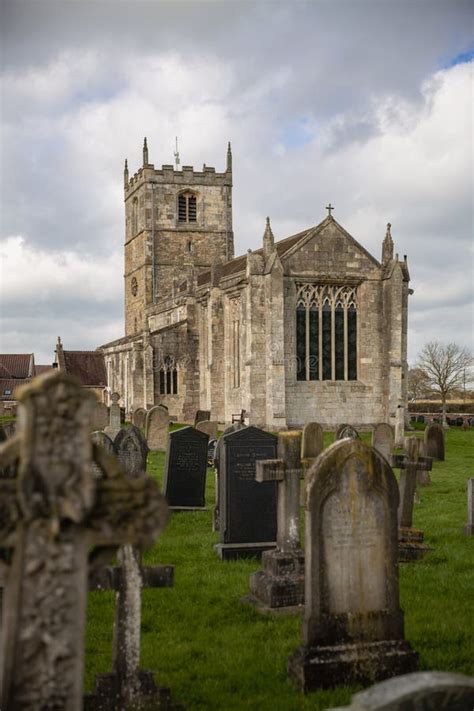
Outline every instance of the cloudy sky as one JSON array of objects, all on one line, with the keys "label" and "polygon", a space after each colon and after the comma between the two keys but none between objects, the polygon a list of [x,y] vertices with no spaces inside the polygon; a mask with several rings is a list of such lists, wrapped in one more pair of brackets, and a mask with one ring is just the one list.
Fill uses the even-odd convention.
[{"label": "cloudy sky", "polygon": [[234,227],[237,254],[259,245],[268,214],[277,240],[319,222],[325,217],[328,200],[336,207],[334,217],[379,259],[386,223],[391,222],[396,251],[408,257],[414,293],[410,305],[409,358],[412,362],[425,341],[435,339],[472,345],[473,121],[474,8],[470,0],[337,0],[250,2],[224,0],[184,2],[97,0],[1,0],[1,119],[0,292],[2,352],[35,352],[37,363],[51,362],[56,338],[60,334],[66,349],[91,349],[123,334],[123,163],[126,156],[132,173],[140,166],[143,137],[147,135],[151,160],[157,167],[173,161],[174,139],[178,136],[182,163],[200,168],[203,163],[224,170],[227,141],[232,140],[234,175]]}]

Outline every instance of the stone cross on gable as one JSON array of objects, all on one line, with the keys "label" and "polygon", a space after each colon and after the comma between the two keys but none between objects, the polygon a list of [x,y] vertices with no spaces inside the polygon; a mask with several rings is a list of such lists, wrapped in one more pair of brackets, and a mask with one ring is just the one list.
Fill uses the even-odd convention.
[{"label": "stone cross on gable", "polygon": [[[18,460],[18,475],[13,478],[0,480],[0,547],[14,550],[6,584],[4,624],[0,644],[1,708],[28,711],[45,707],[78,711],[82,708],[84,636],[89,551],[98,547],[110,548],[121,544],[150,545],[165,526],[168,512],[167,505],[156,484],[148,477],[126,480],[115,458],[91,444],[89,432],[94,397],[85,391],[78,382],[61,372],[53,371],[36,379],[19,393],[20,415],[17,435],[0,446],[0,468]],[[92,466],[94,458],[104,475],[101,479],[93,476]]]},{"label": "stone cross on gable", "polygon": [[421,456],[420,449],[422,442],[414,437],[406,438],[406,443],[407,453],[392,456],[392,467],[401,469],[399,484],[400,499],[398,513],[398,524],[400,528],[411,528],[413,520],[413,510],[418,471],[431,471],[432,467],[432,458]]},{"label": "stone cross on gable", "polygon": [[334,208],[335,207],[331,205],[331,203],[329,203],[329,205],[324,208],[328,210],[328,216],[330,217],[332,216],[331,213]]},{"label": "stone cross on gable", "polygon": [[278,435],[278,452],[279,458],[274,460],[260,460],[256,462],[256,480],[260,482],[271,481],[278,481],[277,506],[277,547],[281,552],[289,553],[299,548],[300,536],[299,496],[300,480],[303,468],[301,458],[301,432],[283,432]]}]

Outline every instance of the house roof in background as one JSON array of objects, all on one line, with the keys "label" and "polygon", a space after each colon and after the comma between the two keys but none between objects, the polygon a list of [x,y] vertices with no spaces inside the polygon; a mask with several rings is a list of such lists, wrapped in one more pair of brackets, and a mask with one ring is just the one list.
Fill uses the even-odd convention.
[{"label": "house roof in background", "polygon": [[34,374],[34,356],[33,352],[28,354],[0,354],[0,378],[9,378],[20,379],[31,378]]},{"label": "house roof in background", "polygon": [[22,379],[20,378],[0,378],[0,401],[5,401],[16,400],[15,390],[16,391],[25,384],[30,382],[32,380],[29,378]]}]

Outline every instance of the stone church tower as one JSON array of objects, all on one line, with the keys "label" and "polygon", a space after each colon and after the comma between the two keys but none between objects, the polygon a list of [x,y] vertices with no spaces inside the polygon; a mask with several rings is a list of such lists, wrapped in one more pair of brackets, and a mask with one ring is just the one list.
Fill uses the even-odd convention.
[{"label": "stone church tower", "polygon": [[227,424],[242,409],[247,410],[249,423],[277,430],[317,421],[332,428],[344,421],[365,428],[377,422],[399,423],[407,403],[407,323],[409,287],[408,265],[395,254],[390,223],[382,243],[382,261],[378,261],[333,218],[331,204],[326,217],[318,225],[276,242],[268,217],[260,246],[235,259],[232,222],[232,156],[229,144],[224,173],[204,165],[201,171],[164,165],[158,170],[150,162],[145,138],[142,167],[130,178],[126,162],[124,174],[125,206],[125,337],[100,347],[106,363],[109,390],[118,392],[126,411],[163,403],[177,421],[192,422],[197,408],[211,410],[211,418]]}]

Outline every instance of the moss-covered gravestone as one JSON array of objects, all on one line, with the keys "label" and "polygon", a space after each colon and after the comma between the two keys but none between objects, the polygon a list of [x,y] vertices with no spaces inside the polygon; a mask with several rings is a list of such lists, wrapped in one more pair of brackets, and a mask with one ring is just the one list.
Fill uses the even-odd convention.
[{"label": "moss-covered gravestone", "polygon": [[306,509],[305,578],[305,607],[302,645],[289,660],[288,674],[304,692],[319,688],[360,683],[364,684],[416,670],[418,657],[404,637],[403,613],[399,605],[397,504],[398,486],[388,462],[372,448],[356,440],[335,442],[318,459],[308,474]]}]

